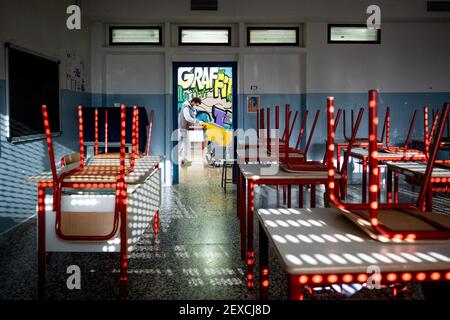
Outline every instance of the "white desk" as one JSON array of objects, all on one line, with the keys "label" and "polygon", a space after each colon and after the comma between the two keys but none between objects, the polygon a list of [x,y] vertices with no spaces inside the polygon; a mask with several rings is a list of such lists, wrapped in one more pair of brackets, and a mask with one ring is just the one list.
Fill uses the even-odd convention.
[{"label": "white desk", "polygon": [[[408,243],[385,243],[374,240],[369,237],[357,226],[335,208],[317,208],[313,209],[259,209],[257,214],[260,226],[260,266],[261,282],[268,280],[268,258],[268,240],[272,243],[283,264],[283,268],[289,276],[290,286],[290,298],[300,298],[302,287],[306,285],[315,286],[349,283],[366,283],[369,267],[378,266],[381,274],[381,283],[391,284],[397,282],[450,280],[450,243],[416,244],[412,242]],[[261,285],[263,295],[267,294],[268,287]]]}]

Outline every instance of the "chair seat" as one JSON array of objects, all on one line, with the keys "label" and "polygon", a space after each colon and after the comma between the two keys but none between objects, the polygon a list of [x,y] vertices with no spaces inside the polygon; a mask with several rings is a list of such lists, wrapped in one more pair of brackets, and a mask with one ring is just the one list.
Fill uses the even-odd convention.
[{"label": "chair seat", "polygon": [[[435,226],[423,220],[422,218],[426,218],[432,222],[450,230],[450,216],[434,212],[423,212],[416,210],[390,209],[378,209],[378,219],[379,223],[394,232],[398,232],[443,231]],[[355,210],[351,211],[345,210],[341,212],[355,223],[365,232],[374,239],[380,240],[380,236],[373,228],[369,221],[369,210]],[[420,240],[420,242],[435,242],[450,241],[450,240]],[[387,241],[398,242],[398,240],[384,238],[383,241]]]},{"label": "chair seat", "polygon": [[109,234],[113,229],[114,225],[114,212],[66,212],[62,211],[61,214],[61,230],[65,235],[72,236],[105,236]]}]

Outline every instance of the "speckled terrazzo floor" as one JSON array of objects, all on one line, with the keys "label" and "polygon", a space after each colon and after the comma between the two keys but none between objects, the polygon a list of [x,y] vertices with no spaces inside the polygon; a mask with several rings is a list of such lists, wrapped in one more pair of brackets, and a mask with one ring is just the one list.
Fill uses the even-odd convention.
[{"label": "speckled terrazzo floor", "polygon": [[[151,229],[137,245],[137,250],[132,254],[129,266],[129,299],[257,299],[257,290],[250,292],[245,287],[244,266],[240,257],[238,220],[235,215],[236,190],[234,185],[230,186],[226,194],[220,186],[221,169],[205,167],[200,162],[187,169],[181,169],[180,176],[181,185],[163,188],[163,201],[160,213],[160,232],[156,237]],[[109,253],[55,253],[48,256],[47,277],[47,299],[114,299],[118,297],[117,279],[118,255]],[[0,237],[0,299],[33,299],[37,298],[36,237],[35,218]],[[273,251],[271,251],[271,299],[286,299],[286,278]],[[82,274],[81,290],[68,290],[66,286],[66,267],[74,264],[80,266]],[[257,190],[257,202],[259,207],[276,207],[276,197],[274,189],[265,187]],[[389,299],[391,290],[372,290],[362,289],[354,294],[350,299]],[[424,299],[421,286],[412,285],[399,297],[406,299]],[[338,297],[337,293],[331,290],[315,291],[315,299],[334,299]],[[439,195],[435,201],[437,210],[449,211],[448,198]],[[349,187],[349,200],[358,200],[361,186],[354,184]],[[401,189],[404,200],[414,198],[416,194],[406,187]],[[322,192],[317,192],[317,206],[322,206]],[[293,199],[297,198],[295,189],[293,191]]]}]

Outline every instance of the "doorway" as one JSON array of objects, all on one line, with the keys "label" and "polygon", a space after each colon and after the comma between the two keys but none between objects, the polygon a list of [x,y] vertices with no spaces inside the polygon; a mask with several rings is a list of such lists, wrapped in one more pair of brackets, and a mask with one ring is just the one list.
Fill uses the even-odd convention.
[{"label": "doorway", "polygon": [[[177,161],[173,161],[173,185],[202,178],[211,173],[220,175],[220,166],[225,155],[231,151],[226,147],[233,138],[234,129],[237,128],[237,64],[233,62],[173,62],[173,124],[174,130],[178,130],[178,118],[184,102],[196,97],[200,98],[202,102],[200,106],[196,108],[196,118],[205,125],[191,128],[188,132],[191,147],[189,153],[192,162],[191,166],[180,166]],[[173,147],[177,146],[178,141],[173,141]],[[236,150],[231,150],[232,158]]]}]

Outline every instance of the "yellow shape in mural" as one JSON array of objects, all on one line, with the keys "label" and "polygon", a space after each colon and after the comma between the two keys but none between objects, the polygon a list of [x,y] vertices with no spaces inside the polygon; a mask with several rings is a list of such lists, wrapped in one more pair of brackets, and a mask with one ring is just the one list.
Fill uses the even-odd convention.
[{"label": "yellow shape in mural", "polygon": [[212,123],[202,122],[201,124],[205,129],[206,137],[208,141],[214,141],[220,145],[225,146],[232,142],[233,140],[233,131],[231,130],[227,130],[224,128],[216,124]]}]

